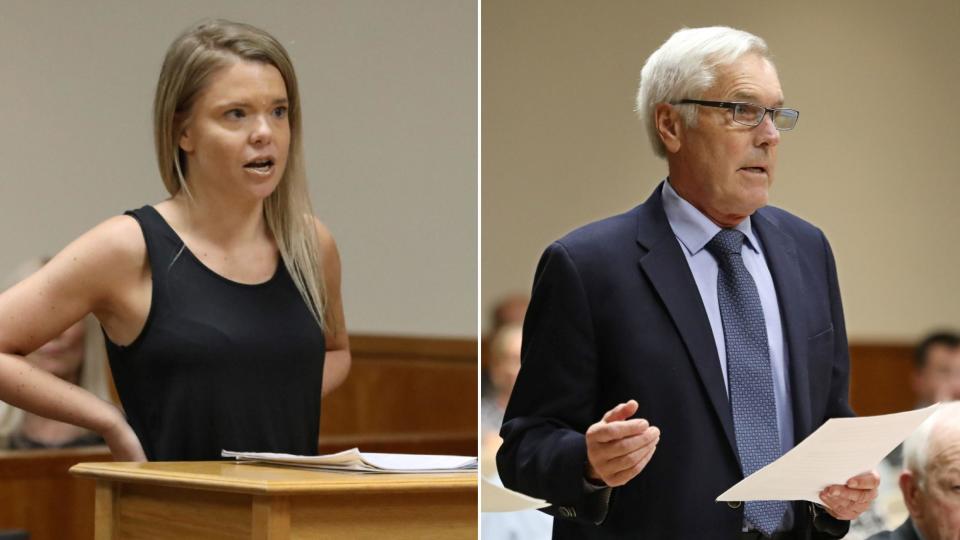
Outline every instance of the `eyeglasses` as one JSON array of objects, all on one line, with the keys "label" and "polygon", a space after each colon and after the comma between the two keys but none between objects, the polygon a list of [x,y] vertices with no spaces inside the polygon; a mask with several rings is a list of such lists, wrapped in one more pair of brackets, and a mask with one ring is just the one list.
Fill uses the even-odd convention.
[{"label": "eyeglasses", "polygon": [[780,131],[787,131],[792,129],[796,126],[799,116],[799,111],[787,108],[768,108],[751,103],[741,102],[706,101],[702,100],[684,99],[670,104],[676,105],[683,104],[692,104],[729,109],[733,111],[733,120],[740,124],[752,127],[759,125],[763,120],[765,115],[769,113],[775,128]]}]

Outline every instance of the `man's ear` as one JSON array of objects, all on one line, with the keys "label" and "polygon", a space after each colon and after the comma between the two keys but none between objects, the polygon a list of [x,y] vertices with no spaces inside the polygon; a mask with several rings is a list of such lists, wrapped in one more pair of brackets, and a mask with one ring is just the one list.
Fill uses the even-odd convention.
[{"label": "man's ear", "polygon": [[655,125],[658,133],[668,153],[675,153],[679,151],[682,145],[685,126],[678,110],[674,107],[665,103],[661,103],[656,106],[654,112]]},{"label": "man's ear", "polygon": [[922,500],[923,494],[919,484],[919,480],[912,471],[906,470],[901,473],[899,480],[899,486],[903,495],[903,499],[911,517],[915,518],[923,516]]}]

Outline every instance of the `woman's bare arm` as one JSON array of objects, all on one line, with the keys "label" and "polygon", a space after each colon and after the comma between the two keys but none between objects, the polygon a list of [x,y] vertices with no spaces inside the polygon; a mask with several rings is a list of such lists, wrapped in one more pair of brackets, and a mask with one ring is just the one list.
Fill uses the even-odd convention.
[{"label": "woman's bare arm", "polygon": [[327,328],[325,333],[326,349],[322,389],[322,395],[326,395],[340,385],[346,378],[350,370],[351,358],[341,295],[341,270],[339,254],[334,238],[323,224],[315,219],[320,244],[326,294],[325,321]]},{"label": "woman's bare arm", "polygon": [[117,460],[145,460],[143,450],[134,433],[116,407],[81,388],[64,381],[27,363],[23,357],[58,335],[89,313],[94,313],[112,336],[126,336],[135,331],[131,326],[131,314],[143,310],[137,308],[142,302],[143,269],[146,259],[145,247],[138,225],[129,217],[115,217],[99,225],[73,242],[37,272],[0,295],[0,399],[35,414],[87,428],[101,434]]}]

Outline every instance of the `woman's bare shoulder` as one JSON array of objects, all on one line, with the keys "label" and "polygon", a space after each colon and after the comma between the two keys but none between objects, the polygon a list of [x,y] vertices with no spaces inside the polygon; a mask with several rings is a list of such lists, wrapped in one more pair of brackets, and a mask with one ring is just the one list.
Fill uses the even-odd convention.
[{"label": "woman's bare shoulder", "polygon": [[143,279],[147,252],[146,244],[138,222],[130,216],[123,215],[110,218],[98,224],[71,242],[38,273],[44,275],[48,284],[57,286],[59,290],[85,297],[96,304],[113,297],[116,291]]},{"label": "woman's bare shoulder", "polygon": [[87,314],[93,312],[99,316],[113,311],[145,278],[149,269],[145,266],[146,248],[138,223],[131,217],[117,216],[100,223],[69,244],[40,269],[0,295],[0,318],[6,322],[0,333],[0,350],[20,352],[33,350],[50,340]]},{"label": "woman's bare shoulder", "polygon": [[92,257],[98,258],[100,262],[97,266],[105,265],[120,269],[125,266],[141,267],[145,260],[146,254],[146,245],[141,227],[136,219],[128,215],[118,215],[110,218],[98,224],[74,242]]}]

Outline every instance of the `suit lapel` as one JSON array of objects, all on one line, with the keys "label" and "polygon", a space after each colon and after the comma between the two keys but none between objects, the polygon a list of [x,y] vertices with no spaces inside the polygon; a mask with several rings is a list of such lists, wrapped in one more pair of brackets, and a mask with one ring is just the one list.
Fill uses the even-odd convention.
[{"label": "suit lapel", "polygon": [[736,456],[736,448],[732,416],[714,339],[707,315],[695,281],[684,256],[664,213],[661,195],[661,184],[647,201],[638,208],[638,233],[637,242],[648,251],[640,257],[639,265],[664,303],[691,357],[711,403],[721,423],[731,448]]},{"label": "suit lapel", "polygon": [[796,246],[793,238],[787,235],[760,210],[752,216],[752,223],[762,243],[765,256],[774,281],[785,335],[786,347],[789,353],[788,372],[790,377],[791,403],[793,410],[795,443],[799,442],[811,432],[810,394],[808,368],[806,363],[808,331],[801,307],[804,301],[803,277],[800,272]]}]

